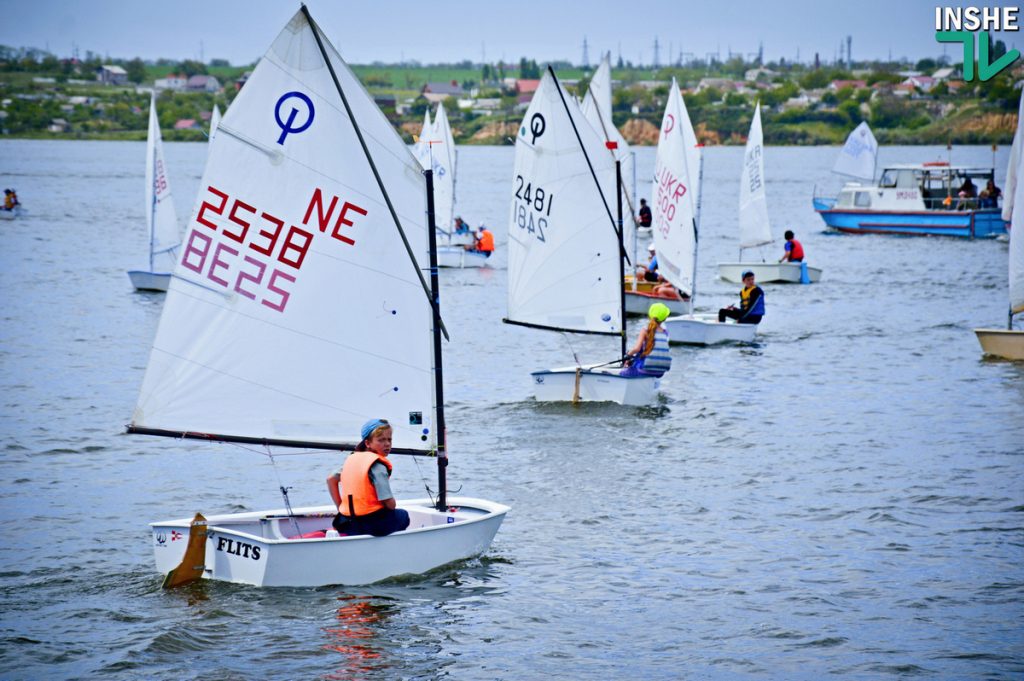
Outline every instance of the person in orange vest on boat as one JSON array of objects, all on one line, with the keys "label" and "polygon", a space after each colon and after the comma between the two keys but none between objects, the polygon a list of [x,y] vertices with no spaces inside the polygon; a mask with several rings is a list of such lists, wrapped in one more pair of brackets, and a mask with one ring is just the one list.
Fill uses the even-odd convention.
[{"label": "person in orange vest on boat", "polygon": [[478,228],[476,239],[476,250],[485,254],[489,258],[492,254],[494,250],[494,240],[493,233],[488,230],[482,221]]},{"label": "person in orange vest on boat", "polygon": [[410,521],[408,511],[397,508],[389,483],[393,465],[387,458],[392,446],[392,428],[385,419],[372,419],[361,426],[362,439],[346,460],[342,468],[327,478],[327,487],[338,512],[332,524],[339,534],[350,535],[369,534],[375,536],[383,536],[407,529]]},{"label": "person in orange vest on boat", "polygon": [[794,238],[794,231],[788,230],[784,233],[785,241],[784,254],[779,262],[802,262],[804,258],[804,250],[800,242]]}]

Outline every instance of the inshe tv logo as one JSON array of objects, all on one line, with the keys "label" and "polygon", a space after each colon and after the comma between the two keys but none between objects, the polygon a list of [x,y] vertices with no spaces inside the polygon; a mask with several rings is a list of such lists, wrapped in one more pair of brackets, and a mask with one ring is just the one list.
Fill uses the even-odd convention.
[{"label": "inshe tv logo", "polygon": [[982,81],[987,81],[1014,63],[1020,56],[1018,49],[1012,49],[997,57],[995,61],[991,61],[991,47],[988,31],[1019,31],[1019,7],[935,7],[935,25],[937,41],[947,43],[959,42],[963,44],[964,53],[963,62],[963,76],[965,81],[973,81],[975,77],[975,35],[979,33],[977,67],[978,78]]}]

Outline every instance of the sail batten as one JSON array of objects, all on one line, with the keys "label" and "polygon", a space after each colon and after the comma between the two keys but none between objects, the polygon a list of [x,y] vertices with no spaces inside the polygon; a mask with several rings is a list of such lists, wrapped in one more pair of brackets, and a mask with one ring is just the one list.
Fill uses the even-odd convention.
[{"label": "sail batten", "polygon": [[200,189],[171,284],[132,423],[134,430],[219,434],[217,438],[244,441],[350,443],[364,421],[386,417],[393,425],[395,449],[436,450],[432,305],[422,272],[429,255],[425,215],[425,185],[419,164],[340,56],[300,10],[274,41],[222,119],[221,133],[213,136]]}]

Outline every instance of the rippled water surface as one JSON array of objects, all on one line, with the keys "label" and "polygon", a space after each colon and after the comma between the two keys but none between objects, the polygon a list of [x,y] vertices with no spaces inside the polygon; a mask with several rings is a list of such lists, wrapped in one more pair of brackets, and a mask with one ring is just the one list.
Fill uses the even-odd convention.
[{"label": "rippled water surface", "polygon": [[[417,679],[644,678],[970,678],[1021,679],[1024,668],[1024,365],[983,359],[971,328],[1005,323],[1007,245],[942,239],[828,235],[809,205],[814,186],[836,189],[829,172],[836,148],[771,148],[765,160],[774,233],[793,228],[825,278],[813,287],[766,285],[768,311],[757,346],[673,350],[674,364],[656,409],[538,404],[530,396],[529,371],[572,362],[571,347],[587,359],[616,357],[617,342],[604,338],[573,338],[504,325],[506,216],[513,158],[511,148],[460,149],[459,213],[494,226],[499,249],[491,269],[443,272],[442,300],[452,341],[445,349],[452,489],[511,505],[511,512],[486,556],[415,579],[357,588],[261,589],[210,582],[166,593],[153,566],[147,522],[170,517],[279,507],[278,475],[297,506],[326,503],[325,475],[341,461],[336,453],[268,458],[247,448],[121,435],[135,402],[162,303],[161,296],[132,293],[125,271],[146,264],[142,143],[0,141],[0,184],[17,188],[31,216],[0,225],[0,423],[3,451],[0,461],[0,678],[413,678]],[[736,299],[738,287],[715,279],[714,262],[736,257],[735,216],[742,148],[708,149],[698,307],[711,310]],[[166,153],[179,216],[186,217],[198,188],[206,146],[168,143]],[[435,474],[432,462],[398,456],[393,484],[401,496],[420,496]],[[884,149],[880,162],[945,159],[945,148]],[[954,149],[953,162],[991,164],[989,148]],[[653,171],[654,149],[640,149],[641,178]]]}]

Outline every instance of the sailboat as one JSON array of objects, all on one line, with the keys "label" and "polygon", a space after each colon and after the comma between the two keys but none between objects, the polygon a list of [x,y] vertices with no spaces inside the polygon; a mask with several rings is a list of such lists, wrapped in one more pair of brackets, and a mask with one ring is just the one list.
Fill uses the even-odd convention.
[{"label": "sailboat", "polygon": [[[383,537],[330,535],[333,505],[292,508],[283,486],[284,508],[151,523],[157,570],[259,586],[308,586],[369,583],[401,575],[418,574],[486,551],[509,508],[491,501],[448,495],[439,293],[433,224],[432,171],[423,169],[303,6],[279,34],[222,120],[210,150],[197,203],[167,297],[129,433],[256,445],[272,452],[275,447],[350,451],[359,440],[360,424],[371,418],[387,418],[393,427],[393,453],[437,458],[437,494],[397,502],[412,518],[408,529]],[[187,543],[198,545],[199,555],[184,554]]]},{"label": "sailboat", "polygon": [[740,183],[739,212],[740,250],[740,262],[718,263],[719,278],[736,283],[742,282],[743,271],[753,271],[758,283],[786,282],[791,283],[811,283],[819,281],[823,270],[809,266],[806,262],[743,262],[743,250],[771,244],[772,238],[766,198],[763,151],[763,136],[759,102],[755,109],[746,145]]},{"label": "sailboat", "polygon": [[629,405],[649,405],[656,400],[660,379],[652,376],[619,376],[626,347],[623,278],[622,202],[615,183],[621,184],[621,168],[605,150],[602,137],[584,118],[574,97],[566,94],[549,66],[526,112],[517,137],[509,225],[509,265],[508,314],[505,322],[543,330],[613,336],[620,339],[617,358],[609,362],[550,369],[531,373],[537,401],[611,401]]},{"label": "sailboat", "polygon": [[448,118],[443,103],[439,103],[430,135],[430,152],[435,179],[436,203],[438,207],[438,231],[445,237],[446,243],[438,247],[438,266],[460,268],[485,266],[489,257],[481,252],[464,248],[462,246],[474,246],[476,242],[475,237],[472,233],[455,235],[454,231],[457,167],[457,151]]},{"label": "sailboat", "polygon": [[217,104],[214,104],[211,116],[210,125],[209,140],[212,141],[214,135],[219,125],[221,118],[221,113]]},{"label": "sailboat", "polygon": [[1009,295],[1009,309],[1006,329],[974,329],[984,353],[990,356],[1013,360],[1024,360],[1024,330],[1013,330],[1013,315],[1024,313],[1024,210],[1014,210],[1015,207],[1024,205],[1024,182],[1019,181],[1024,171],[1024,155],[1020,151],[1020,146],[1024,141],[1024,94],[1022,94],[1019,107],[1017,128],[1010,156],[1010,165],[1007,172],[1007,198],[1004,202],[1003,218],[1010,218],[1008,261]]},{"label": "sailboat", "polygon": [[[653,190],[653,231],[660,273],[679,289],[688,295],[692,305],[696,299],[696,276],[698,259],[703,160],[702,153],[677,83],[674,78],[662,122],[657,152]],[[717,322],[717,315],[691,314],[670,317],[663,323],[673,344],[707,345],[730,341],[751,342],[756,334],[757,325]]]},{"label": "sailboat", "polygon": [[156,110],[156,94],[151,95],[147,144],[147,155],[145,196],[147,223],[149,238],[149,270],[129,270],[128,275],[135,289],[143,291],[167,291],[177,258],[181,237],[177,214],[174,205],[162,147],[162,138]]}]

